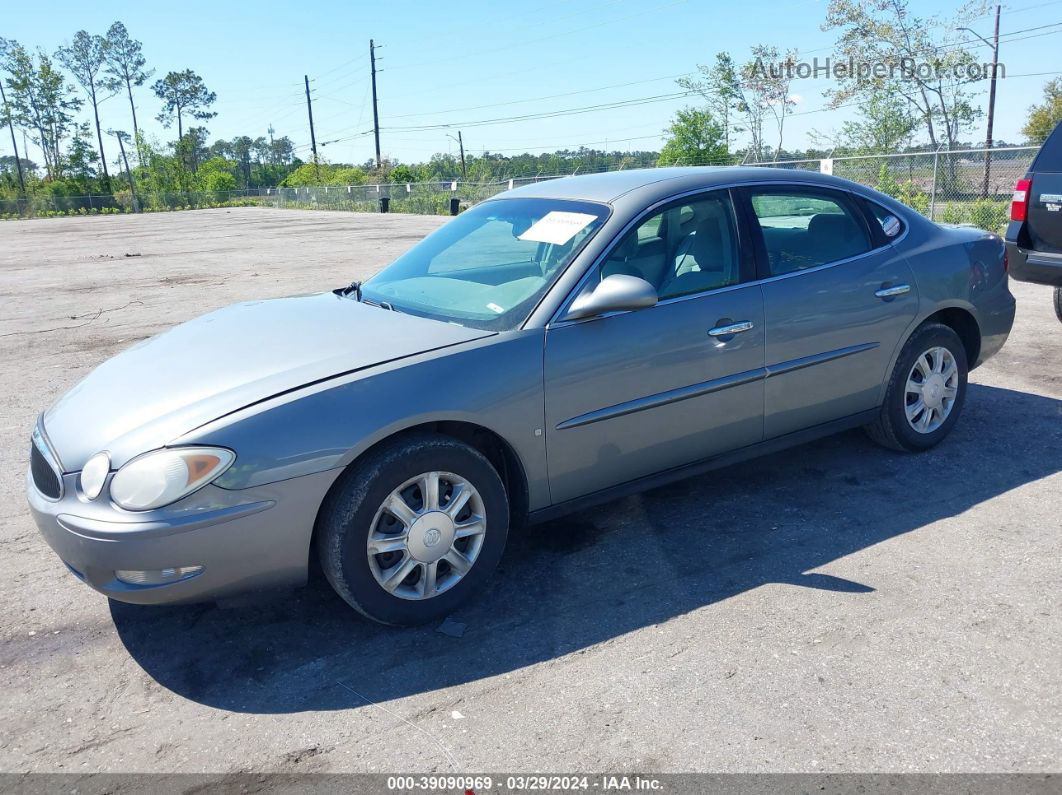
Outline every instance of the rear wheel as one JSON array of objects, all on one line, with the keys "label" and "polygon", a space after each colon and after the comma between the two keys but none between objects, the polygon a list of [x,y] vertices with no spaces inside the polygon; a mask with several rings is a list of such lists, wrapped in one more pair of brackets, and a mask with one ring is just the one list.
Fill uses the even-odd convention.
[{"label": "rear wheel", "polygon": [[340,596],[365,616],[386,624],[415,625],[443,617],[468,597],[488,578],[500,559],[507,539],[509,507],[503,483],[491,464],[479,451],[450,437],[424,434],[401,439],[372,453],[342,476],[322,507],[318,528],[318,552],[326,577]]},{"label": "rear wheel", "polygon": [[956,333],[944,324],[927,323],[916,330],[903,348],[892,373],[878,419],[866,428],[872,439],[886,447],[897,450],[914,452],[929,449],[941,441],[950,431],[960,415],[966,393],[968,369],[964,345]]},{"label": "rear wheel", "polygon": [[1054,306],[1056,315],[1061,323],[1062,321],[1062,287],[1056,287],[1054,291]]}]

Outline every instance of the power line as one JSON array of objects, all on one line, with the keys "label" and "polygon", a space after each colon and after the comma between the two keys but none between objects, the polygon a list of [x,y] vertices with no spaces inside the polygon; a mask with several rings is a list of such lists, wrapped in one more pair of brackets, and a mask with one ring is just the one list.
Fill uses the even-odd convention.
[{"label": "power line", "polygon": [[638,106],[693,96],[696,92],[683,90],[678,92],[624,100],[613,102],[546,112],[525,114],[514,116],[439,124],[391,127],[385,129],[396,131],[413,131],[437,129],[452,127],[471,127],[510,123],[520,121],[576,115],[613,109]]},{"label": "power line", "polygon": [[602,91],[667,80],[674,80],[691,74],[690,71],[666,76],[604,86],[596,88],[584,89],[556,94],[510,101],[458,108],[441,111],[432,111],[420,113],[394,115],[390,117],[396,119],[409,118],[416,118],[497,107],[501,107],[540,101]]}]

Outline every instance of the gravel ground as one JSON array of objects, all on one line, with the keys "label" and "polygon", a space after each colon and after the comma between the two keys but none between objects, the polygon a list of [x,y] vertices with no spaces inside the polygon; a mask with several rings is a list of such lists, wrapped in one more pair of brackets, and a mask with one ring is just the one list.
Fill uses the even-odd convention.
[{"label": "gravel ground", "polygon": [[1062,749],[1062,338],[1047,289],[1014,283],[1019,318],[1004,352],[973,374],[965,414],[948,441],[927,455],[905,456],[878,449],[857,431],[531,528],[514,540],[483,600],[454,614],[464,633],[385,629],[360,620],[321,584],[271,598],[177,608],[142,608],[109,603],[70,576],[36,533],[21,492],[35,414],[107,356],[170,325],[237,300],[329,289],[373,272],[445,219],[246,209],[0,223],[0,372],[4,386],[0,411],[0,771],[331,771],[448,772],[532,770],[1058,772]]}]

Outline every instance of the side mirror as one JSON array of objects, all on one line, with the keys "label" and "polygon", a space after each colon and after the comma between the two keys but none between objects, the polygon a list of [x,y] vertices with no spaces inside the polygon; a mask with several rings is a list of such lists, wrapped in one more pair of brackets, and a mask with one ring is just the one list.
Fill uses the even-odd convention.
[{"label": "side mirror", "polygon": [[593,291],[584,293],[575,299],[564,319],[569,320],[581,319],[615,311],[634,310],[654,306],[659,299],[652,284],[641,278],[623,274],[613,274],[602,280]]}]

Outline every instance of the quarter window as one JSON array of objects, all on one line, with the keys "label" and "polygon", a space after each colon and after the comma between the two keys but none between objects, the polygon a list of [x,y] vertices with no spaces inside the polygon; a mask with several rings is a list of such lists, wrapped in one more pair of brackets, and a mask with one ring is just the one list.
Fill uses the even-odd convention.
[{"label": "quarter window", "polygon": [[779,275],[814,267],[861,254],[871,249],[865,224],[854,208],[841,198],[822,192],[787,189],[783,191],[752,189],[750,193],[752,207],[761,230],[767,253],[770,275]]},{"label": "quarter window", "polygon": [[661,300],[721,288],[739,283],[741,279],[738,239],[732,206],[728,192],[722,191],[673,205],[649,217],[628,233],[612,251],[602,267],[601,278],[618,273],[637,276],[652,284]]},{"label": "quarter window", "polygon": [[903,223],[896,214],[876,203],[868,200],[865,202],[870,209],[872,214],[885,233],[887,237],[892,238],[897,237],[903,230]]}]

